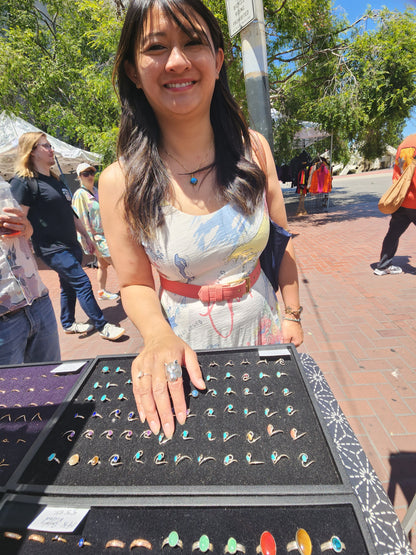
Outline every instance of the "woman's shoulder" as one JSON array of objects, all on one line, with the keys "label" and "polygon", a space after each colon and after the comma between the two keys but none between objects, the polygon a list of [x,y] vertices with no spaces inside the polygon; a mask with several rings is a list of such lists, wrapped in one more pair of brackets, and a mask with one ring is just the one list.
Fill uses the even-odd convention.
[{"label": "woman's shoulder", "polygon": [[111,179],[116,179],[120,180],[121,178],[124,182],[125,177],[123,169],[121,164],[120,161],[115,161],[115,162],[111,164],[104,169],[100,175],[100,182],[103,178],[104,180]]}]

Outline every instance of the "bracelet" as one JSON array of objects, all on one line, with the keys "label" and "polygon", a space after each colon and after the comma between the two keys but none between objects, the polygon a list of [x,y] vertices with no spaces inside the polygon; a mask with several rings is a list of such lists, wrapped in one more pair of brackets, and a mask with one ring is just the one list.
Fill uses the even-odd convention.
[{"label": "bracelet", "polygon": [[289,318],[285,316],[283,319],[284,320],[300,323],[301,323],[301,319],[299,318]]},{"label": "bracelet", "polygon": [[285,309],[285,314],[288,314],[298,318],[300,318],[300,316],[303,310],[303,307],[301,306],[300,305],[298,309],[293,309],[289,306],[288,305]]}]

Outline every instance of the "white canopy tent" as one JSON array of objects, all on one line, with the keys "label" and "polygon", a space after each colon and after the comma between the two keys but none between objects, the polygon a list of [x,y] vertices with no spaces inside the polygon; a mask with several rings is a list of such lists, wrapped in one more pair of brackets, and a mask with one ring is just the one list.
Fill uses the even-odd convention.
[{"label": "white canopy tent", "polygon": [[327,137],[331,137],[331,142],[329,150],[329,164],[332,169],[332,162],[333,138],[332,134],[325,131],[320,128],[319,124],[316,123],[303,121],[302,124],[302,128],[295,134],[294,139],[294,144],[295,148],[306,148],[317,141],[321,140]]},{"label": "white canopy tent", "polygon": [[[16,156],[19,137],[26,132],[36,132],[43,131],[22,119],[20,117],[7,115],[4,111],[0,115],[0,175],[4,178],[8,180],[14,175],[14,165]],[[49,141],[54,148],[55,156],[58,162],[60,168],[63,173],[69,173],[75,170],[78,164],[85,162],[94,165],[100,164],[102,159],[100,154],[89,152],[72,146],[45,133]]]},{"label": "white canopy tent", "polygon": [[301,122],[302,128],[296,133],[294,137],[294,141],[295,147],[300,148],[305,148],[309,146],[315,142],[331,135],[329,132],[323,131],[317,123],[310,122]]}]

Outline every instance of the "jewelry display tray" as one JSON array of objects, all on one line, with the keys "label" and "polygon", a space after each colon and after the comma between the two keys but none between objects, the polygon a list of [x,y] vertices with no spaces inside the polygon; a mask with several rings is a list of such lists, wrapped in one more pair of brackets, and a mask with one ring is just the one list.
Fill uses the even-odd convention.
[{"label": "jewelry display tray", "polygon": [[[191,544],[206,532],[222,554],[228,537],[233,536],[246,547],[246,553],[254,553],[263,530],[274,532],[281,554],[300,526],[308,531],[315,547],[320,551],[320,543],[337,534],[348,547],[347,553],[376,554],[362,512],[328,431],[295,348],[291,344],[278,346],[199,351],[197,356],[208,389],[197,394],[184,371],[184,385],[189,413],[185,426],[177,426],[172,440],[149,434],[147,425],[140,422],[132,393],[131,374],[133,355],[97,357],[80,376],[23,459],[7,484],[8,495],[3,502],[0,520],[0,530],[9,529],[7,514],[23,515],[24,511],[15,506],[23,500],[35,512],[43,504],[67,507],[91,506],[82,535],[91,535],[99,545],[106,539],[118,538],[116,523],[125,529],[125,538],[149,537],[157,544],[174,529],[181,533],[184,545]],[[26,540],[19,543],[23,553],[45,553],[46,545]],[[52,543],[51,552],[69,552],[69,541]],[[25,529],[28,524],[18,518],[13,528]],[[68,462],[75,456],[79,457],[78,463],[72,466]],[[99,464],[91,465],[94,456],[99,457]],[[111,464],[114,454],[118,457],[117,464]],[[3,539],[9,550],[11,541]]]},{"label": "jewelry display tray", "polygon": [[[155,436],[149,433],[147,423],[142,424],[136,415],[129,421],[127,415],[136,411],[132,390],[130,369],[134,356],[96,358],[48,423],[9,481],[7,490],[14,492],[75,496],[90,495],[92,487],[96,495],[164,495],[184,496],[207,495],[301,495],[351,493],[349,482],[332,440],[329,436],[310,387],[303,375],[297,352],[291,344],[269,347],[198,351],[198,359],[208,388],[195,397],[191,394],[193,387],[184,371],[184,386],[190,413],[184,426],[177,425],[173,438],[165,443],[163,435]],[[72,467],[69,463],[75,455],[80,461]],[[93,465],[93,457],[99,457],[99,464]]]},{"label": "jewelry display tray", "polygon": [[0,466],[0,493],[6,491],[6,485],[17,465],[23,458],[60,405],[77,382],[81,373],[85,371],[92,360],[86,360],[66,361],[66,363],[81,365],[79,369],[70,373],[50,373],[63,363],[58,362],[17,365],[12,367],[0,366],[0,461],[4,461]]},{"label": "jewelry display tray", "polygon": [[[42,497],[8,494],[0,506],[0,553],[9,555],[70,554],[78,551],[78,543],[82,537],[89,553],[129,553],[131,543],[136,539],[143,539],[151,543],[153,553],[191,553],[193,544],[204,534],[208,535],[213,554],[223,554],[229,538],[233,536],[240,545],[244,546],[246,555],[254,555],[262,534],[266,529],[272,534],[276,542],[276,555],[287,554],[287,544],[294,540],[297,529],[304,528],[308,533],[312,543],[312,553],[321,553],[320,545],[337,535],[345,545],[344,553],[350,555],[375,555],[376,552],[363,519],[359,505],[354,495],[308,497],[300,496],[220,496],[196,497],[181,500],[179,506],[177,498],[132,497],[80,497],[70,499],[52,496]],[[28,529],[29,524],[47,507],[52,508],[89,508],[88,514],[72,533],[60,533],[58,542],[55,532],[45,532]],[[183,549],[163,547],[164,541],[174,529],[183,543]],[[124,547],[106,548],[106,543],[112,540],[124,542]],[[5,531],[21,534],[21,540],[8,539],[3,535]],[[40,543],[28,539],[31,533],[40,534],[44,541]],[[143,548],[137,552],[149,552]]]}]

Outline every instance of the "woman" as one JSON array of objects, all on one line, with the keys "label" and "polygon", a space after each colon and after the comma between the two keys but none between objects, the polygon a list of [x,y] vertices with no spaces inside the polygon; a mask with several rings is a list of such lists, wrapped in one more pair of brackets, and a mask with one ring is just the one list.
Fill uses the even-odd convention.
[{"label": "woman", "polygon": [[[284,228],[287,224],[285,209],[272,155],[265,138],[249,131],[229,90],[224,64],[223,38],[215,16],[198,0],[137,0],[130,3],[122,31],[114,70],[122,106],[122,113],[118,146],[119,160],[104,171],[100,178],[100,202],[105,233],[120,282],[123,305],[144,338],[144,348],[132,365],[133,390],[141,419],[147,419],[153,433],[158,433],[161,423],[166,437],[172,436],[174,429],[171,400],[178,423],[186,422],[186,406],[182,383],[176,362],[186,367],[192,383],[199,388],[205,388],[194,349],[243,346],[284,341],[299,345],[302,341],[297,273],[293,247],[289,243],[278,275],[287,314],[281,325],[275,293],[264,274],[259,273],[258,259],[268,239],[268,214]],[[232,283],[240,289],[235,296],[219,302],[224,285]],[[160,273],[163,287],[159,301],[152,273],[152,263]],[[266,179],[257,162],[256,151],[265,158]],[[194,298],[199,286],[212,285],[216,287],[202,290],[204,299]]]},{"label": "woman", "polygon": [[[112,264],[107,244],[102,227],[97,192],[94,183],[96,171],[94,167],[86,163],[80,163],[76,169],[80,184],[80,188],[76,190],[72,199],[72,205],[75,211],[82,222],[91,240],[94,244],[98,267],[97,274],[97,278],[99,286],[98,294],[98,298],[102,300],[119,300],[119,295],[106,291],[107,272],[108,266]],[[80,233],[78,239],[85,253],[88,254],[88,246]]]},{"label": "woman", "polygon": [[[52,269],[58,273],[61,289],[61,311],[60,320],[65,333],[86,333],[96,329],[103,339],[116,340],[124,334],[124,329],[107,322],[94,297],[90,281],[82,266],[82,250],[77,240],[77,231],[85,238],[91,255],[95,249],[82,223],[72,210],[70,192],[51,169],[54,164],[53,148],[43,132],[29,132],[20,135],[16,163],[16,175],[11,181],[12,193],[33,226],[32,243],[36,254]],[[92,323],[75,322],[75,308],[77,299]]]}]

